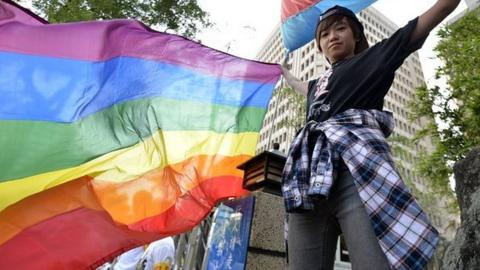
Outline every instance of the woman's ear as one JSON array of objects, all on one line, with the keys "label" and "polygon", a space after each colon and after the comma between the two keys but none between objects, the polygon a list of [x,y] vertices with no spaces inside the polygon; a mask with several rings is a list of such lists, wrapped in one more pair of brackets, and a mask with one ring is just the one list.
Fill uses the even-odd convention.
[{"label": "woman's ear", "polygon": [[323,53],[322,48],[321,50],[320,41],[319,43],[317,39],[316,44],[318,49],[320,53]]}]

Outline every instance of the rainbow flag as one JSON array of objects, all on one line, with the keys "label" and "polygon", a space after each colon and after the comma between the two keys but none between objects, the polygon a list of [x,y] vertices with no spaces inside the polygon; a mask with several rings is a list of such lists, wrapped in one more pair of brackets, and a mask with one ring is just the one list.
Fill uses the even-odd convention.
[{"label": "rainbow flag", "polygon": [[377,0],[282,0],[281,11],[281,30],[284,46],[289,52],[293,51],[301,47],[314,39],[315,30],[319,17],[323,12],[336,5],[342,6],[348,8],[354,12],[359,12],[374,3]]},{"label": "rainbow flag", "polygon": [[0,1],[0,269],[78,269],[93,268],[129,249],[163,237],[188,231],[202,220],[220,199],[245,195],[241,187],[243,173],[235,167],[253,156],[268,103],[281,72],[279,66],[242,59],[223,53],[176,35],[156,32],[133,20],[98,21],[63,24],[50,24],[10,1]]}]

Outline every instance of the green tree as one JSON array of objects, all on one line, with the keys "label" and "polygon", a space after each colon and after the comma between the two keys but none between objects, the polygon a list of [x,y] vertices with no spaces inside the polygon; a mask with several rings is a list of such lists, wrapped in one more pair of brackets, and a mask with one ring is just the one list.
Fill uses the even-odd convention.
[{"label": "green tree", "polygon": [[200,29],[212,26],[207,13],[201,9],[196,0],[94,0],[33,0],[33,6],[46,16],[47,20],[54,23],[63,22],[72,22],[99,19],[112,19],[127,18],[136,19],[150,26],[159,25],[165,31],[173,31],[187,37],[193,37],[198,33]]},{"label": "green tree", "polygon": [[278,103],[281,100],[287,99],[287,103],[289,108],[289,114],[279,123],[279,127],[285,127],[290,128],[296,130],[300,129],[305,123],[306,105],[306,97],[300,94],[290,87],[285,87],[275,91],[274,95],[278,96]]},{"label": "green tree", "polygon": [[[446,90],[437,86],[430,88],[424,86],[417,89],[417,97],[410,105],[412,112],[411,121],[423,117],[430,119],[427,125],[415,135],[417,140],[428,136],[432,138],[435,149],[432,153],[423,156],[418,166],[420,172],[436,190],[444,194],[450,193],[449,184],[449,179],[452,174],[453,164],[464,157],[474,147],[480,145],[480,33],[479,29],[480,21],[480,8],[471,11],[458,21],[445,27],[439,31],[440,41],[435,50],[443,65],[436,69],[436,78],[442,77],[446,79],[448,86]],[[438,125],[433,119],[437,119],[442,125]]]}]

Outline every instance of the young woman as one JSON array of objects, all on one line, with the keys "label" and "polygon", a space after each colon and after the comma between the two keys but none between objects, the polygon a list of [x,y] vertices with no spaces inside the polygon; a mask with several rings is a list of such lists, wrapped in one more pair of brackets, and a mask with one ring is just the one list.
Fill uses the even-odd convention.
[{"label": "young woman", "polygon": [[289,84],[297,91],[307,96],[307,123],[292,142],[284,171],[282,188],[288,217],[288,249],[289,269],[333,269],[337,238],[340,233],[345,237],[353,269],[423,269],[433,255],[438,238],[438,234],[401,179],[396,171],[385,139],[393,130],[393,118],[391,113],[383,111],[383,100],[393,82],[395,72],[409,55],[421,47],[430,31],[455,9],[460,0],[440,0],[421,16],[411,21],[388,38],[370,48],[365,37],[363,27],[353,12],[345,8],[337,6],[328,10],[320,17],[316,31],[316,40],[320,51],[332,66],[315,81],[301,82],[283,67],[283,74]]}]

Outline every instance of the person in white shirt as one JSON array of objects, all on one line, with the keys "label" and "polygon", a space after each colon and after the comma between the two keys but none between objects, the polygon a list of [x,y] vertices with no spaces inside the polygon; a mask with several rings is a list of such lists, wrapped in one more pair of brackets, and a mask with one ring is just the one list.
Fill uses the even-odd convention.
[{"label": "person in white shirt", "polygon": [[140,246],[138,247],[130,250],[124,253],[117,257],[118,258],[114,261],[113,266],[111,269],[116,270],[134,270],[141,269],[143,268],[138,268],[141,260],[146,250],[146,246]]},{"label": "person in white shirt", "polygon": [[174,241],[172,237],[167,237],[151,243],[147,248],[143,257],[143,261],[144,267],[143,269],[148,270],[169,270],[173,267],[174,263],[175,253],[175,246]]}]

